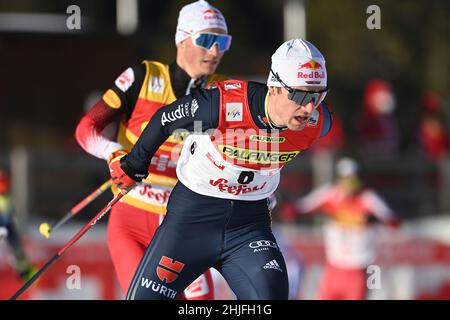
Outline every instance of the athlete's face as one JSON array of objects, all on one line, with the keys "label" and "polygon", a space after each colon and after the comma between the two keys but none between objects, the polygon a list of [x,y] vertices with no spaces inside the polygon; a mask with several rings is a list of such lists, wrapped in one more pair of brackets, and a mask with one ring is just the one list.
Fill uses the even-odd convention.
[{"label": "athlete's face", "polygon": [[357,192],[361,187],[361,182],[357,176],[345,176],[347,177],[342,177],[338,179],[337,180],[337,184],[344,193],[348,195],[351,195]]},{"label": "athlete's face", "polygon": [[[192,36],[187,38],[177,45],[178,52],[177,53],[177,64],[181,67],[193,78],[197,78],[215,73],[216,70],[224,54],[225,53],[219,51],[217,43],[209,50],[195,45]],[[225,34],[225,30],[214,28],[210,28],[199,31],[202,32],[208,32],[221,34]]]},{"label": "athlete's face", "polygon": [[[304,105],[300,105],[288,98],[288,92],[285,88],[275,87],[269,87],[269,101],[268,110],[270,118],[274,124],[280,127],[288,127],[288,129],[295,131],[299,131],[304,129],[310,118],[316,108],[312,102],[310,102]],[[325,87],[317,86],[313,87],[293,87],[294,89],[298,89],[306,91],[319,91],[325,89]]]}]

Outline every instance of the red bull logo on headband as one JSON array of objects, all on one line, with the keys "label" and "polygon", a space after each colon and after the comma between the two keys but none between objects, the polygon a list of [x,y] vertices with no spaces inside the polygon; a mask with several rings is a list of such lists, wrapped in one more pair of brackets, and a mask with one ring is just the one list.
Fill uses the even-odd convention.
[{"label": "red bull logo on headband", "polygon": [[314,60],[311,60],[307,62],[302,64],[299,64],[297,76],[298,78],[307,79],[322,79],[326,78],[326,75],[323,66],[318,62]]}]

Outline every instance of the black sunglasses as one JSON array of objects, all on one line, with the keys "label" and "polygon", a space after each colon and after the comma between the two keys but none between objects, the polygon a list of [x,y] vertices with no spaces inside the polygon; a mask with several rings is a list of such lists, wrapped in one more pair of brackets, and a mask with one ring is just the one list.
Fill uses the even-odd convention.
[{"label": "black sunglasses", "polygon": [[271,72],[275,78],[288,92],[288,99],[289,99],[299,105],[305,105],[311,102],[316,107],[323,101],[329,90],[327,86],[324,90],[316,91],[308,91],[297,89],[290,87],[283,82],[277,73],[275,73],[271,68]]}]

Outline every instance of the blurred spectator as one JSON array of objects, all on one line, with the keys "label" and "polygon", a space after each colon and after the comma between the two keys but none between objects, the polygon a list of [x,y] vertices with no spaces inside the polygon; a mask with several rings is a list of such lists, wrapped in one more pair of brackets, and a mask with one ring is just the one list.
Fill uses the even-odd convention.
[{"label": "blurred spectator", "polygon": [[399,150],[399,128],[394,114],[395,104],[395,98],[390,84],[383,80],[377,79],[373,79],[366,85],[363,101],[363,108],[362,113],[357,121],[357,128],[358,137],[362,147],[365,156],[389,157],[396,156]]},{"label": "blurred spectator", "polygon": [[336,182],[332,184],[326,184],[314,190],[310,194],[298,199],[295,203],[285,204],[282,208],[280,213],[285,219],[295,219],[300,214],[322,212],[328,216],[329,220],[325,225],[324,234],[326,265],[319,289],[317,299],[332,300],[348,299],[353,300],[365,299],[367,291],[366,278],[366,268],[375,260],[376,242],[376,233],[375,222],[379,222],[393,226],[398,226],[398,222],[394,216],[393,212],[375,191],[364,187],[358,165],[353,159],[343,158],[336,163]]},{"label": "blurred spectator", "polygon": [[435,92],[427,91],[422,95],[421,102],[421,113],[419,120],[418,127],[416,131],[416,139],[421,149],[429,160],[434,161],[438,161],[444,158],[447,154],[449,150],[450,144],[448,133],[448,129],[445,122],[445,116],[441,98]]},{"label": "blurred spectator", "polygon": [[8,174],[4,171],[0,169],[0,239],[6,239],[12,251],[14,258],[14,269],[23,281],[27,281],[37,271],[28,260],[22,247],[21,239],[16,227],[13,215],[13,208],[11,203],[10,190],[10,180]]}]

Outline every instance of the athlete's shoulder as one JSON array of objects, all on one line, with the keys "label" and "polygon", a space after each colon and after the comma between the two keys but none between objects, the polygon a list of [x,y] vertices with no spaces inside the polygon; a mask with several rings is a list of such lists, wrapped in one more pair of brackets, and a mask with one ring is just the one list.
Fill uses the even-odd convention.
[{"label": "athlete's shoulder", "polygon": [[264,106],[268,88],[266,84],[254,81],[249,81],[248,83],[247,90],[247,94],[249,103],[251,106],[255,106],[257,108],[254,110],[260,110],[259,106]]},{"label": "athlete's shoulder", "polygon": [[165,73],[167,73],[169,68],[169,65],[155,60],[143,60],[141,64],[142,65],[146,68],[146,72],[151,74],[154,75],[158,75],[164,72]]},{"label": "athlete's shoulder", "polygon": [[230,91],[234,90],[235,91],[244,87],[246,82],[246,81],[239,80],[235,79],[225,79],[223,80],[215,81],[210,83],[207,87],[209,89],[219,89],[222,91]]},{"label": "athlete's shoulder", "polygon": [[338,189],[336,186],[329,182],[327,182],[317,187],[310,192],[315,192],[320,193],[326,195],[337,193]]},{"label": "athlete's shoulder", "polygon": [[360,195],[363,199],[371,201],[376,200],[383,201],[381,196],[373,189],[369,188],[364,188],[366,189],[361,190]]},{"label": "athlete's shoulder", "polygon": [[125,92],[132,86],[136,84],[134,83],[140,84],[145,76],[146,71],[146,67],[144,63],[137,63],[130,66],[119,75],[116,79],[114,84],[120,91]]},{"label": "athlete's shoulder", "polygon": [[265,92],[267,91],[267,84],[255,81],[248,81],[248,90],[256,91],[260,91]]}]

